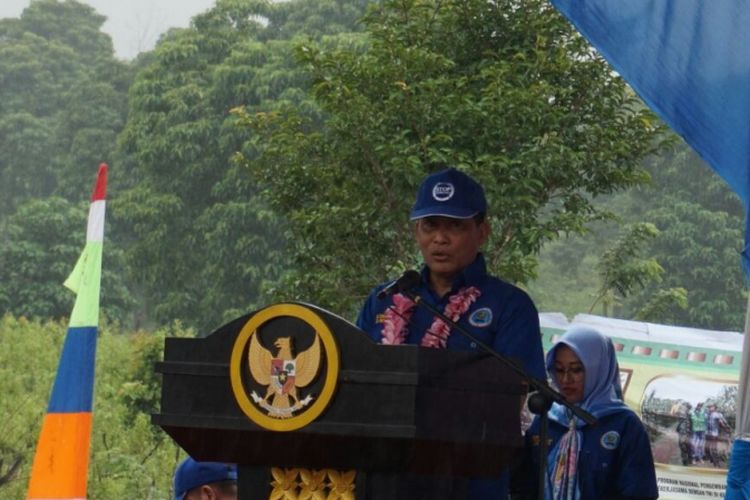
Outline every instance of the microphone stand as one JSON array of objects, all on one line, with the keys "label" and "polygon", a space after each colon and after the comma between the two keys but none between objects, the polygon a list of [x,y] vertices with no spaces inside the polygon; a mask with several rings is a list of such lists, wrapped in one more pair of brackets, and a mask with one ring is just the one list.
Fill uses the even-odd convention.
[{"label": "microphone stand", "polygon": [[[545,480],[547,471],[548,435],[548,412],[553,402],[563,405],[576,416],[590,425],[596,425],[597,421],[590,413],[570,403],[557,391],[548,385],[547,380],[540,380],[532,377],[513,360],[497,352],[489,346],[478,339],[467,330],[446,316],[434,306],[423,300],[421,296],[409,289],[404,288],[399,291],[419,306],[423,307],[445,322],[454,330],[459,332],[480,347],[485,352],[497,359],[510,368],[523,379],[536,391],[529,396],[527,405],[530,411],[540,417],[540,435],[538,481],[537,488],[539,500],[544,500]],[[427,334],[435,335],[428,331]]]}]

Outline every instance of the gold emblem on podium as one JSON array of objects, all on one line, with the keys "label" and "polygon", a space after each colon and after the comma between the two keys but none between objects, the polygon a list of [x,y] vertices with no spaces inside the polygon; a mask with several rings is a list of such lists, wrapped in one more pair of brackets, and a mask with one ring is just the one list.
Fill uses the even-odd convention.
[{"label": "gold emblem on podium", "polygon": [[[251,317],[243,327],[235,342],[230,359],[230,376],[233,393],[242,411],[256,424],[266,429],[278,431],[291,431],[301,428],[316,419],[331,402],[339,372],[339,359],[335,339],[327,325],[313,309],[300,304],[277,304],[262,310]],[[288,321],[275,326],[266,328],[275,320]],[[306,344],[297,352],[296,343]],[[294,331],[288,335],[284,327]]]},{"label": "gold emblem on podium", "polygon": [[310,384],[316,375],[321,362],[320,341],[316,332],[312,347],[295,356],[292,352],[293,339],[289,337],[284,337],[277,339],[274,345],[278,350],[275,356],[261,345],[257,335],[251,335],[249,354],[249,365],[251,373],[257,383],[268,387],[263,397],[252,391],[251,397],[255,403],[267,411],[268,415],[280,418],[289,418],[312,401],[313,396],[309,394],[301,398],[298,390]]}]

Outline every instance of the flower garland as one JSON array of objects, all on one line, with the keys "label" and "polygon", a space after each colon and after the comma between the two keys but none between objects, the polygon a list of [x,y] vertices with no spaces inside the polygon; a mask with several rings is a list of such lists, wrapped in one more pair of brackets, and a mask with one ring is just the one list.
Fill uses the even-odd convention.
[{"label": "flower garland", "polygon": [[[394,345],[403,344],[408,333],[408,323],[415,309],[416,303],[402,294],[394,294],[393,299],[393,305],[387,308],[384,314],[381,344]],[[450,297],[445,307],[443,314],[451,320],[456,323],[481,294],[481,290],[475,287],[464,287]],[[420,344],[425,347],[438,348],[445,348],[451,331],[449,325],[439,317],[435,317],[431,325],[422,339]]]},{"label": "flower garland", "polygon": [[415,307],[416,303],[402,294],[398,293],[393,296],[393,305],[387,308],[385,312],[385,318],[383,323],[382,338],[381,344],[394,345],[402,344],[408,332],[408,323]]}]

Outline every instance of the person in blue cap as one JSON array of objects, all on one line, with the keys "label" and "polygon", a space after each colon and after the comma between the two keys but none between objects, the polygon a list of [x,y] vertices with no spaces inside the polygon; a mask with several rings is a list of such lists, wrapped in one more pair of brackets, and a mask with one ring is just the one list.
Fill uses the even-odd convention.
[{"label": "person in blue cap", "polygon": [[[650,442],[644,426],[636,414],[623,403],[619,370],[614,347],[610,339],[592,328],[581,326],[572,326],[547,353],[546,364],[550,377],[567,402],[577,405],[597,418],[597,425],[591,426],[576,418],[565,406],[554,402],[549,412],[549,448],[545,481],[545,500],[655,499],[659,496]],[[536,500],[539,458],[540,424],[537,416],[526,434],[528,459],[517,475],[522,486],[518,492],[519,498]]]},{"label": "person in blue cap", "polygon": [[[488,274],[481,248],[490,236],[490,226],[487,220],[487,203],[482,185],[456,168],[445,168],[425,178],[419,189],[410,217],[414,224],[415,239],[424,260],[420,281],[414,292],[483,342],[501,354],[517,359],[531,376],[542,380],[545,376],[538,312],[529,296],[516,286]],[[391,283],[383,283],[373,289],[363,306],[356,324],[378,344],[417,344],[427,347],[480,352],[481,348],[468,338],[457,332],[451,331],[450,327],[423,307],[416,307],[412,301],[401,294],[378,298],[379,293]],[[415,493],[405,488],[403,498],[442,498],[507,499],[508,473],[497,480],[473,480],[463,484],[457,480],[448,485],[435,481],[439,491],[422,491]]]},{"label": "person in blue cap", "polygon": [[237,500],[238,496],[237,483],[237,470],[235,465],[217,462],[198,462],[189,456],[179,464],[174,474],[173,480],[174,500]]}]

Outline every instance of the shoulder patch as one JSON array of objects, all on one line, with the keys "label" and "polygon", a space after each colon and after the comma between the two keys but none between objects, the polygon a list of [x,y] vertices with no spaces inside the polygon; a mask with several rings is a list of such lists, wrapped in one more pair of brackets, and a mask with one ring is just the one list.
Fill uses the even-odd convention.
[{"label": "shoulder patch", "polygon": [[617,431],[609,431],[603,434],[600,439],[600,443],[603,449],[612,450],[616,449],[619,445],[620,439],[620,435]]},{"label": "shoulder patch", "polygon": [[482,308],[478,309],[471,314],[469,318],[469,322],[472,326],[481,328],[486,327],[492,322],[493,317],[492,310],[486,306]]}]

